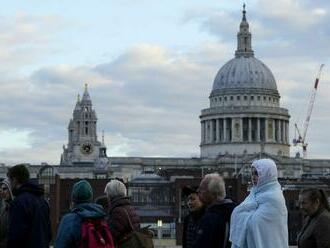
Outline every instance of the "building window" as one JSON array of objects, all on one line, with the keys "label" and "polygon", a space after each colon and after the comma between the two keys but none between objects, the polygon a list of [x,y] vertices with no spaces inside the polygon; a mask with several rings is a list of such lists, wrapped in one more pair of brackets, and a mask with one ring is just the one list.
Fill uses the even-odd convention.
[{"label": "building window", "polygon": [[232,95],[230,98],[231,101],[235,99],[234,98]]},{"label": "building window", "polygon": [[260,118],[260,139],[261,141],[265,141],[265,118]]},{"label": "building window", "polygon": [[213,138],[212,142],[215,142],[216,140],[216,120],[211,120],[213,124],[213,128],[212,132],[213,134]]},{"label": "building window", "polygon": [[224,101],[227,101],[227,97],[224,97]]},{"label": "building window", "polygon": [[88,135],[88,122],[85,122],[85,134]]},{"label": "building window", "polygon": [[252,141],[255,141],[253,142],[257,141],[257,133],[258,129],[257,127],[258,123],[257,125],[258,119],[256,118],[251,118],[251,137]]},{"label": "building window", "polygon": [[243,141],[248,141],[249,135],[249,119],[247,118],[243,118]]},{"label": "building window", "polygon": [[264,95],[263,100],[266,101],[266,97]]},{"label": "building window", "polygon": [[272,119],[268,119],[268,139],[273,139],[273,127],[274,129],[273,124],[273,120]]},{"label": "building window", "polygon": [[224,119],[219,119],[219,137],[220,141],[223,141],[224,137],[223,127],[224,123]]},{"label": "building window", "polygon": [[260,101],[261,97],[259,96],[257,96],[257,100]]},{"label": "building window", "polygon": [[250,99],[253,100],[254,100],[254,96],[251,96]]},{"label": "building window", "polygon": [[226,118],[226,135],[227,141],[231,141],[232,139],[232,127],[231,129],[232,123],[232,119],[230,118]]},{"label": "building window", "polygon": [[222,98],[220,96],[219,99],[220,103],[222,100]]},{"label": "building window", "polygon": [[244,96],[244,100],[247,100],[247,96]]},{"label": "building window", "polygon": [[237,96],[237,100],[240,100],[240,96]]}]

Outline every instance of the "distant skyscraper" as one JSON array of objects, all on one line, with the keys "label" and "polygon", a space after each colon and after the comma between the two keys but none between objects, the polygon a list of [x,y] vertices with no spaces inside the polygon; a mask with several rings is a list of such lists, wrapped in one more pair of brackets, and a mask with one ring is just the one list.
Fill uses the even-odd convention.
[{"label": "distant skyscraper", "polygon": [[249,25],[246,19],[246,12],[244,7],[243,12],[243,16],[237,36],[237,49],[235,53],[235,57],[225,64],[218,72],[215,78],[212,91],[210,95],[210,108],[202,110],[201,117],[201,157],[216,157],[220,155],[229,154],[243,155],[244,154],[253,154],[263,152],[270,154],[284,156],[289,156],[289,114],[287,109],[280,107],[280,97],[273,74],[267,66],[259,60],[254,57],[254,52],[252,49],[251,34],[249,31]]}]

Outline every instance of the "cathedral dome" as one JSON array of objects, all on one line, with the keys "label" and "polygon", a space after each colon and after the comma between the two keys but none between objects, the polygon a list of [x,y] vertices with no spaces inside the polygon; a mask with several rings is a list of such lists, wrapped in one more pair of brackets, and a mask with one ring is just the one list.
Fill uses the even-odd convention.
[{"label": "cathedral dome", "polygon": [[246,56],[240,56],[233,59],[227,62],[218,72],[215,78],[213,85],[213,91],[226,89],[247,88],[253,88],[273,90],[277,90],[276,82],[274,77],[272,73],[268,67],[263,63],[259,60],[252,56],[244,57]]},{"label": "cathedral dome", "polygon": [[262,62],[254,57],[254,52],[252,48],[252,35],[249,29],[249,25],[246,17],[245,4],[243,4],[243,14],[237,35],[237,48],[235,52],[235,57],[222,66],[217,73],[213,83],[213,87],[209,97],[210,107],[202,110],[200,117],[201,121],[201,157],[206,157],[221,158],[218,156],[245,156],[260,153],[268,153],[274,155],[283,155],[288,156],[290,151],[288,139],[289,135],[289,115],[288,110],[280,107],[280,95],[278,91],[275,79],[270,69]]}]

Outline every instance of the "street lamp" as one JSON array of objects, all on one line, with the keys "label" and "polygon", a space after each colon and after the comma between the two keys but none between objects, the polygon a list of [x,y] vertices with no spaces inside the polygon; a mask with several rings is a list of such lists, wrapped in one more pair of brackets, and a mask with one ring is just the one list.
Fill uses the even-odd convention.
[{"label": "street lamp", "polygon": [[161,230],[162,226],[162,220],[159,220],[157,221],[158,233],[157,232],[158,239],[161,239],[162,234]]}]

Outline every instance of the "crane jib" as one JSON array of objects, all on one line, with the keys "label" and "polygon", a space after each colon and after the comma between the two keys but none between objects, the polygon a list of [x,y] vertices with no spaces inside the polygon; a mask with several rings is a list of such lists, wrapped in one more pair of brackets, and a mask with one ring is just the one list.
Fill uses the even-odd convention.
[{"label": "crane jib", "polygon": [[309,124],[311,117],[312,112],[318,85],[322,70],[324,66],[324,64],[321,64],[316,79],[315,78],[314,88],[312,92],[308,107],[307,114],[306,118],[303,124],[303,129],[301,134],[300,131],[296,123],[295,126],[295,130],[297,131],[298,135],[298,139],[294,138],[293,143],[295,145],[301,145],[303,149],[303,158],[306,158],[307,156],[307,144],[306,140],[305,140]]},{"label": "crane jib", "polygon": [[316,78],[314,86],[314,89],[317,89],[319,81],[319,78]]}]

